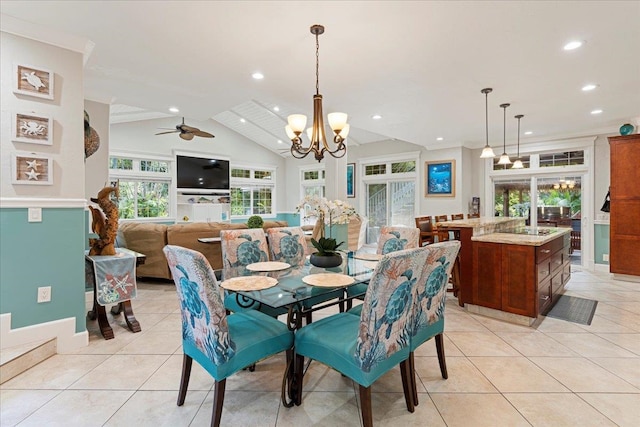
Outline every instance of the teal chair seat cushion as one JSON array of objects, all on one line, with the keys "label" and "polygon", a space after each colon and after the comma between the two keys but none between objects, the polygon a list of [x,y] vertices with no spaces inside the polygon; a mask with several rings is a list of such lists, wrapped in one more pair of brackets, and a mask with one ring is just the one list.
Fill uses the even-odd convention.
[{"label": "teal chair seat cushion", "polygon": [[444,318],[442,317],[437,321],[428,325],[424,325],[418,329],[412,337],[410,343],[412,353],[416,349],[421,345],[435,336],[444,332]]},{"label": "teal chair seat cushion", "polygon": [[349,287],[346,290],[347,296],[356,296],[361,295],[358,299],[364,299],[364,296],[366,292],[368,285],[369,284],[364,283],[360,283]]},{"label": "teal chair seat cushion", "polygon": [[236,372],[264,358],[291,348],[293,344],[293,332],[289,330],[285,324],[266,314],[256,310],[250,310],[226,316],[230,335],[236,353],[226,362],[219,365],[215,364],[193,344],[187,340],[183,340],[183,351],[204,367],[216,381],[221,381]]},{"label": "teal chair seat cushion", "polygon": [[361,315],[362,310],[363,306],[364,305],[360,304],[353,307],[346,312],[349,314],[354,315],[358,317],[362,316]]},{"label": "teal chair seat cushion", "polygon": [[319,320],[302,328],[296,332],[295,341],[295,350],[297,354],[314,359],[338,371],[352,379],[359,384],[368,387],[386,372],[409,357],[409,347],[402,349],[388,358],[381,361],[372,367],[369,372],[365,372],[359,367],[355,352],[361,317],[346,313],[339,313],[329,317]]}]

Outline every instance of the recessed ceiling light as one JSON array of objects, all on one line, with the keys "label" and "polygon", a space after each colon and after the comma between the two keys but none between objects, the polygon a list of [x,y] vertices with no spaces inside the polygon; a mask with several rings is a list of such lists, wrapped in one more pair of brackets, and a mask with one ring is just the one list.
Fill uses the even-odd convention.
[{"label": "recessed ceiling light", "polygon": [[240,122],[243,123],[247,122],[246,121],[244,118],[240,118]]},{"label": "recessed ceiling light", "polygon": [[445,139],[442,137],[437,137],[436,139],[437,141],[441,141]]},{"label": "recessed ceiling light", "polygon": [[257,80],[265,79],[263,74],[259,72],[256,72],[252,74],[252,77]]},{"label": "recessed ceiling light", "polygon": [[593,115],[601,114],[604,111],[601,109],[594,109],[596,110],[592,110],[591,113]]},{"label": "recessed ceiling light", "polygon": [[283,141],[279,139],[278,141],[277,139],[277,143],[279,144],[282,144],[283,142]]},{"label": "recessed ceiling light", "polygon": [[586,84],[586,85],[582,87],[582,91],[589,91],[593,90],[598,87],[597,86],[596,84]]},{"label": "recessed ceiling light", "polygon": [[180,110],[176,107],[171,107],[170,106],[169,111],[173,113],[178,113]]},{"label": "recessed ceiling light", "polygon": [[377,120],[379,120],[383,117],[381,116],[382,115],[376,114],[372,116],[372,119]]},{"label": "recessed ceiling light", "polygon": [[274,106],[273,109],[273,111],[277,111],[276,112],[280,111],[280,108],[278,106]]},{"label": "recessed ceiling light", "polygon": [[531,131],[527,131],[523,133],[526,135],[530,135],[534,133]]},{"label": "recessed ceiling light", "polygon": [[576,49],[582,46],[584,42],[580,41],[572,41],[564,45],[563,49],[567,51]]}]

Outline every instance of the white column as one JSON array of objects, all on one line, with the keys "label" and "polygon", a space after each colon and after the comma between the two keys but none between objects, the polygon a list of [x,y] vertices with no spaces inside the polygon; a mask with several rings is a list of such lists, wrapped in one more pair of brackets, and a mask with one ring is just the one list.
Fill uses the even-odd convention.
[{"label": "white column", "polygon": [[339,199],[345,201],[347,200],[347,184],[346,179],[347,159],[346,155],[341,158],[335,158],[327,154],[323,160],[325,163],[325,197],[330,200]]}]

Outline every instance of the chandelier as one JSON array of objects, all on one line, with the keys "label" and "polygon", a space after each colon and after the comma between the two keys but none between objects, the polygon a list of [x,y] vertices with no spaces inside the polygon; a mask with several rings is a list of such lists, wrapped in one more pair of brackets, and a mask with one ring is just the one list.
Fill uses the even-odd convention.
[{"label": "chandelier", "polygon": [[306,132],[310,140],[310,145],[305,148],[301,137],[307,122],[307,116],[300,114],[288,115],[288,124],[285,128],[286,134],[292,140],[291,153],[295,158],[301,159],[305,157],[311,152],[313,152],[316,160],[321,161],[324,157],[325,152],[336,158],[343,157],[346,153],[346,148],[345,141],[348,135],[350,126],[347,122],[348,114],[336,112],[328,114],[328,118],[329,124],[334,133],[333,141],[335,145],[333,149],[328,145],[325,134],[322,106],[322,96],[319,92],[319,47],[318,36],[324,33],[324,26],[315,24],[310,27],[310,32],[316,36],[316,93],[313,98],[314,113],[312,127],[308,128]]}]

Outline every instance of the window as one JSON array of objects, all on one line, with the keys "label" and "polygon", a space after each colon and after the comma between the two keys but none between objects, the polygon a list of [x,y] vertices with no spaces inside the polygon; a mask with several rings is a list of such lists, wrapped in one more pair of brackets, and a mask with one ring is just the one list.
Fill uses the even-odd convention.
[{"label": "window", "polygon": [[[513,163],[508,165],[502,165],[498,164],[499,158],[495,158],[493,162],[493,170],[503,170],[512,169]],[[523,166],[523,169],[527,169],[531,167],[530,160],[530,156],[521,156],[520,158],[522,162]],[[513,162],[517,159],[516,158],[512,158],[512,162]]]},{"label": "window", "polygon": [[136,219],[165,218],[169,216],[170,206],[169,188],[171,181],[168,161],[137,158],[136,157],[112,156],[109,160],[110,169],[109,174],[110,181],[118,183],[120,196],[118,200],[119,219]]},{"label": "window", "polygon": [[275,179],[275,170],[260,168],[231,168],[231,217],[241,217],[255,215],[275,215],[274,201]]},{"label": "window", "polygon": [[382,175],[386,174],[386,164],[376,164],[374,165],[369,165],[365,166],[365,174],[366,176],[375,175]]},{"label": "window", "polygon": [[544,154],[540,154],[540,167],[555,167],[559,166],[580,165],[584,165],[584,151],[573,151],[569,152],[565,152]]}]

